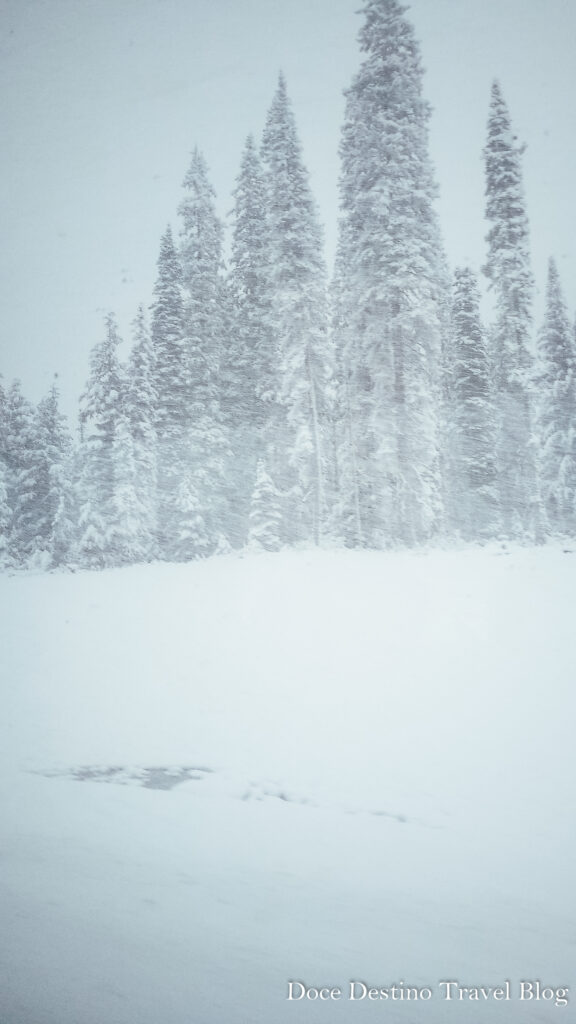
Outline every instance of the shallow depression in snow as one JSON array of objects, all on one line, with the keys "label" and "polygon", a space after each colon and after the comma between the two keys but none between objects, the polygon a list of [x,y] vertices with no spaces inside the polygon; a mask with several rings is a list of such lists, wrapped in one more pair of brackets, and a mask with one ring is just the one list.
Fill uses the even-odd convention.
[{"label": "shallow depression in snow", "polygon": [[191,780],[202,780],[212,769],[186,766],[160,766],[130,767],[114,765],[110,766],[100,765],[82,765],[63,771],[59,770],[38,772],[46,777],[60,777],[73,779],[82,782],[96,782],[121,785],[139,785],[147,789],[170,790],[182,783]]}]

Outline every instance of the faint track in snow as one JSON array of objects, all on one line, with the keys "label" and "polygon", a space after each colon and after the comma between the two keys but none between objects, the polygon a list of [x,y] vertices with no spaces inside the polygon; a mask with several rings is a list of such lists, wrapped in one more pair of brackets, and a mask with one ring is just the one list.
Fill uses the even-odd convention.
[{"label": "faint track in snow", "polygon": [[[209,767],[193,765],[154,765],[150,766],[97,764],[45,769],[29,769],[28,773],[47,778],[65,779],[78,782],[139,787],[152,790],[169,791],[184,783],[223,778],[223,773]],[[228,779],[233,787],[224,791],[226,795],[244,802],[277,800],[283,803],[336,812],[351,816],[359,815],[385,819],[391,823],[412,825],[435,829],[443,827],[404,814],[382,809],[373,809],[359,806],[353,807],[329,801],[323,801],[295,794],[281,783],[271,780],[260,782],[251,780],[247,783],[238,785],[236,780]]]}]

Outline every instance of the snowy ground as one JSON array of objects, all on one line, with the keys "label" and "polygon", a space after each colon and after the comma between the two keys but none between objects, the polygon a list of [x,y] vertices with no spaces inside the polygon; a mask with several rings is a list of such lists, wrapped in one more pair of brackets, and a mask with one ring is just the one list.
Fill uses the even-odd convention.
[{"label": "snowy ground", "polygon": [[[93,573],[14,576],[0,579],[0,640],[2,652],[0,782],[0,1024],[352,1024],[356,1021],[414,1024],[489,1024],[573,1020],[576,997],[574,750],[576,554],[555,548],[415,553],[295,553]],[[434,990],[429,1002],[347,1000],[351,979],[382,989],[400,983]],[[443,1001],[440,980],[458,980],[464,987],[511,984],[511,1001]],[[288,980],[342,988],[343,998],[326,1003],[286,1000]],[[517,998],[522,980],[571,989],[569,1006]]]}]

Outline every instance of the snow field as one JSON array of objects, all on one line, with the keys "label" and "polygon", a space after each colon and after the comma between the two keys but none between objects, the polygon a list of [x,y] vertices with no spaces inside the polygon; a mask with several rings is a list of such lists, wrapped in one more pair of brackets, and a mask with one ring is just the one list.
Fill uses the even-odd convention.
[{"label": "snow field", "polygon": [[[297,552],[89,573],[12,576],[0,579],[2,674],[0,897],[0,1019],[3,1024],[273,1024],[367,1020],[415,1023],[567,1020],[566,1009],[538,1002],[445,1003],[436,992],[439,979],[457,979],[465,986],[535,979],[554,986],[574,986],[573,811],[574,555],[557,548],[493,548],[413,553]],[[431,1002],[287,1002],[287,980],[346,988],[352,978],[381,988],[398,982],[435,988]],[[69,777],[77,766],[115,766],[134,774],[144,766],[194,766],[207,771],[167,791],[89,781]]]}]

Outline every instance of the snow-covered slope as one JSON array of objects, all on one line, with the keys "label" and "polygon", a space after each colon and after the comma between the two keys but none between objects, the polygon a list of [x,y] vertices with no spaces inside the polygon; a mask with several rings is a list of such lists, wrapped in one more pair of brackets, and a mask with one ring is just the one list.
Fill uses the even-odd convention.
[{"label": "snow-covered slope", "polygon": [[[382,1020],[409,1024],[535,1022],[571,1018],[574,1003],[518,998],[521,980],[576,989],[573,808],[576,555],[553,547],[535,550],[469,550],[423,553],[297,552],[92,573],[13,576],[0,580],[2,659],[0,781],[0,1024],[304,1024]],[[389,990],[394,983],[432,989],[430,1000],[348,1000],[350,980]],[[440,980],[485,987],[511,981],[511,1000],[445,1001]],[[287,1000],[288,980],[342,988],[342,998],[325,1003]]]}]

